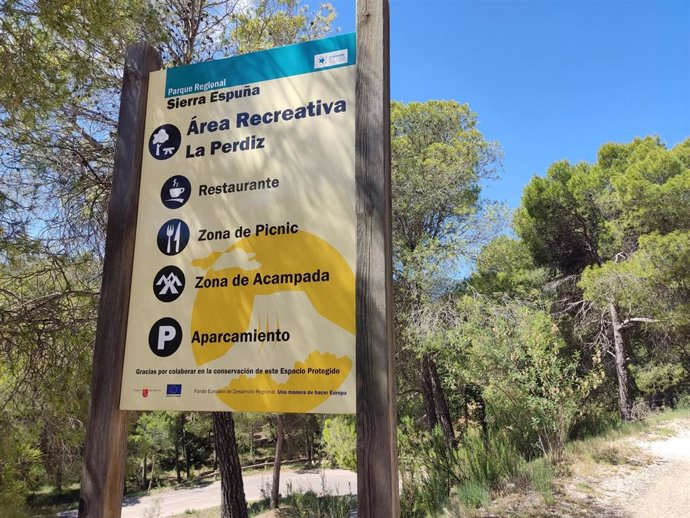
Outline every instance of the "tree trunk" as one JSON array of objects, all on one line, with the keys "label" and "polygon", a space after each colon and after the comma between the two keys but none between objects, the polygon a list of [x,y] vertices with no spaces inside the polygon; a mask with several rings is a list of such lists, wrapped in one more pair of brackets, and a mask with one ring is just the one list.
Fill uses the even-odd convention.
[{"label": "tree trunk", "polygon": [[431,379],[431,374],[428,365],[430,359],[427,355],[422,360],[421,389],[426,415],[427,424],[430,431],[438,424],[438,420],[436,412],[436,405],[434,404],[433,383]]},{"label": "tree trunk", "polygon": [[[212,458],[213,456],[213,470],[216,471],[218,470],[218,454],[216,446],[215,438],[215,434],[213,431],[209,432],[209,438],[211,441],[213,445]],[[233,431],[234,429],[234,420],[233,422]]]},{"label": "tree trunk", "polygon": [[441,426],[444,435],[449,445],[457,448],[457,440],[454,433],[454,429],[446,397],[442,387],[436,364],[429,356],[424,358],[424,367],[428,372],[428,378],[430,383],[436,417]]},{"label": "tree trunk", "polygon": [[62,472],[62,468],[58,463],[58,465],[55,472],[55,482],[54,480],[55,491],[58,495],[62,493],[62,482],[63,476]]},{"label": "tree trunk", "polygon": [[[178,485],[182,482],[181,474],[182,468],[180,456],[184,454],[185,448],[184,444],[185,440],[185,428],[186,416],[184,412],[180,412],[178,416],[177,416],[175,445],[175,467]],[[189,477],[187,473],[187,480]]]},{"label": "tree trunk", "polygon": [[303,427],[305,444],[305,452],[307,460],[307,466],[311,468],[312,460],[312,438],[311,419],[311,415],[308,414],[303,421],[304,425]]},{"label": "tree trunk", "polygon": [[[191,463],[189,449],[187,442],[186,435],[185,431],[183,446],[183,452],[185,463],[186,480],[190,480],[190,473],[191,469],[190,467]],[[214,463],[215,461],[215,453],[214,455]]]},{"label": "tree trunk", "polygon": [[236,440],[233,416],[231,412],[213,412],[212,417],[214,433],[214,439],[217,461],[221,477],[221,518],[248,518],[247,507]]},{"label": "tree trunk", "polygon": [[284,433],[284,418],[282,414],[277,414],[276,431],[276,441],[274,462],[273,477],[271,490],[270,505],[271,509],[277,509],[279,505],[279,501],[280,495],[279,491],[280,485],[280,475],[282,456]]},{"label": "tree trunk", "polygon": [[180,484],[182,483],[181,473],[180,452],[181,448],[181,439],[179,435],[175,440],[175,467],[177,483]]},{"label": "tree trunk", "polygon": [[[489,431],[485,400],[483,396],[483,392],[480,387],[476,392],[476,400],[479,406],[478,409],[478,415],[481,426],[483,439],[485,450],[488,455],[489,449]],[[487,462],[489,458],[487,454]]]},{"label": "tree trunk", "polygon": [[155,453],[153,453],[151,459],[152,457],[152,466],[149,480],[148,491],[149,493],[151,490],[154,479],[155,469],[155,461],[156,457]]},{"label": "tree trunk", "polygon": [[142,491],[146,490],[148,484],[147,483],[147,464],[148,458],[147,453],[144,453],[142,464],[142,478],[141,489]]},{"label": "tree trunk", "polygon": [[476,411],[476,418],[479,422],[481,426],[483,439],[486,450],[488,451],[488,423],[486,409],[486,403],[483,396],[483,389],[479,386],[470,384],[465,386],[465,412],[467,427],[471,419],[468,407],[470,399],[479,405]]},{"label": "tree trunk", "polygon": [[615,304],[609,303],[609,309],[612,322],[614,342],[615,361],[618,384],[619,404],[620,414],[623,420],[632,420],[633,392],[632,382],[627,367],[630,362],[627,340],[625,334],[625,330],[622,325]]},{"label": "tree trunk", "polygon": [[251,434],[250,438],[251,442],[250,451],[250,455],[252,459],[252,463],[256,462],[256,447],[255,445],[256,439],[255,440],[256,435],[256,424],[253,424],[251,428]]}]

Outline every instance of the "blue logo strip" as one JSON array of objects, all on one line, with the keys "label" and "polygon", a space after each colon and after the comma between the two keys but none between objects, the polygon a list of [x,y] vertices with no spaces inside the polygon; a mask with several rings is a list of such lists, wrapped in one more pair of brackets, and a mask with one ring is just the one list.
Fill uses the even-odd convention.
[{"label": "blue logo strip", "polygon": [[[354,65],[356,61],[356,44],[355,33],[349,33],[328,38],[256,52],[219,60],[205,62],[168,69],[166,75],[165,98],[174,97],[238,86],[242,86],[259,82]],[[314,55],[344,50],[348,50],[348,58],[345,62],[325,68],[314,68]]]},{"label": "blue logo strip", "polygon": [[182,385],[180,384],[167,384],[166,389],[166,395],[181,395],[182,389]]}]

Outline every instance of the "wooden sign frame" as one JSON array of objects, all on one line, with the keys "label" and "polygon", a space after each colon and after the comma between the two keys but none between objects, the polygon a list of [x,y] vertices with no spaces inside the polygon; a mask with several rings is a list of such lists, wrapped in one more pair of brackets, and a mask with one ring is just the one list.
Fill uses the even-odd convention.
[{"label": "wooden sign frame", "polygon": [[82,472],[79,511],[79,518],[120,518],[124,486],[128,422],[128,412],[119,411],[119,403],[133,262],[139,188],[143,150],[145,120],[149,73],[162,67],[160,55],[153,47],[141,43],[127,48],[119,117],[116,150],[107,232],[104,268],[92,372],[89,414]]},{"label": "wooden sign frame", "polygon": [[399,517],[399,493],[397,459],[395,387],[395,370],[393,338],[392,295],[392,221],[391,198],[389,42],[389,0],[357,0],[356,162],[357,200],[357,332],[356,336],[357,374],[358,518]]}]

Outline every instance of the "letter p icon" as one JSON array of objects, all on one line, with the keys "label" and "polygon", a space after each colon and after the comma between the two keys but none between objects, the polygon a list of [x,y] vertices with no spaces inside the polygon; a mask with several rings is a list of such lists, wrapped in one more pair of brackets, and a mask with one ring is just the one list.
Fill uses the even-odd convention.
[{"label": "letter p icon", "polygon": [[150,350],[157,356],[162,357],[166,357],[175,353],[179,347],[182,341],[183,335],[181,327],[175,319],[168,317],[158,320],[150,329],[148,337],[148,342]]},{"label": "letter p icon", "polygon": [[174,339],[176,335],[176,330],[173,326],[165,325],[161,325],[158,329],[158,337],[157,348],[160,352],[165,349],[165,344],[170,341]]}]

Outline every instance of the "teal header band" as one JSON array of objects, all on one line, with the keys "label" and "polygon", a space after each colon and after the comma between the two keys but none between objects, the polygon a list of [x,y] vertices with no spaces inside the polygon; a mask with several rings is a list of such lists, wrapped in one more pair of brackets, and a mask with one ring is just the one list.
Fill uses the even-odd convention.
[{"label": "teal header band", "polygon": [[349,33],[324,39],[271,49],[224,59],[205,62],[168,69],[166,75],[165,97],[174,97],[239,86],[249,85],[253,83],[354,65],[356,61],[356,48],[355,33]]}]

